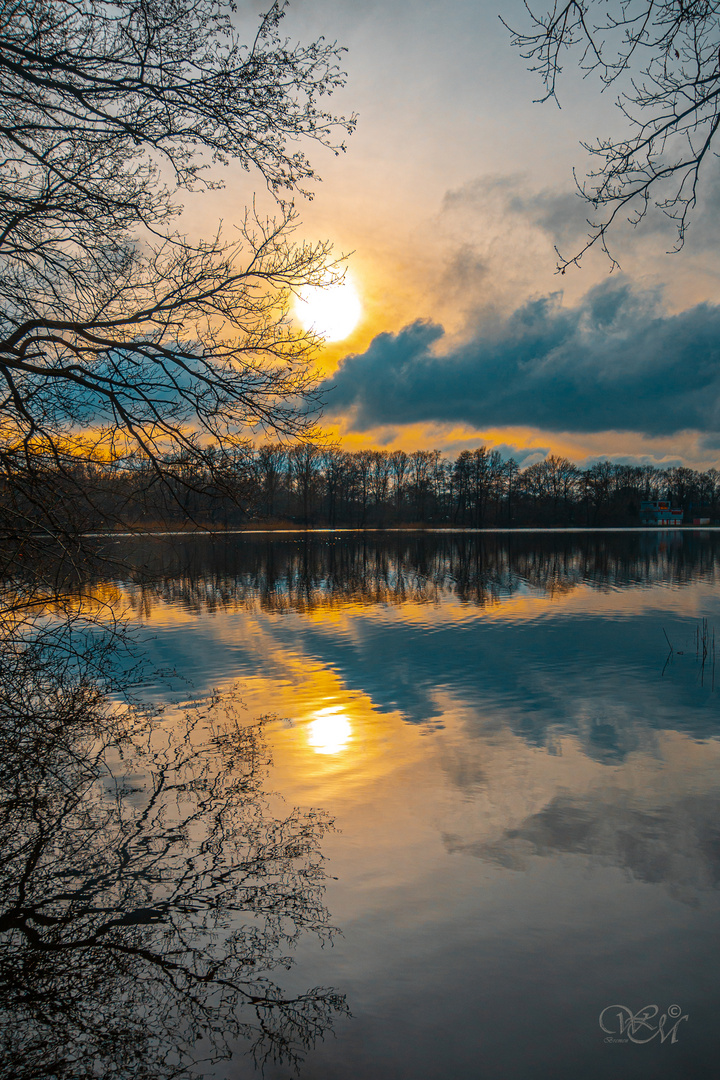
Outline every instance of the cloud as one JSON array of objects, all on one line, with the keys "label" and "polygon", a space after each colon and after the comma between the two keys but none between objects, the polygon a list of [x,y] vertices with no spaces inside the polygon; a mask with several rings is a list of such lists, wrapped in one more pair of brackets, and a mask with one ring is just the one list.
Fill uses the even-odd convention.
[{"label": "cloud", "polygon": [[460,852],[516,870],[524,870],[532,856],[546,857],[561,854],[591,856],[595,862],[618,866],[640,881],[668,885],[678,898],[693,899],[696,891],[717,888],[720,883],[720,874],[718,813],[720,809],[720,793],[716,790],[659,804],[637,805],[626,792],[617,789],[587,794],[559,794],[538,812],[530,815],[516,827],[508,828],[495,840],[468,841],[446,833],[443,838],[450,853]]},{"label": "cloud", "polygon": [[[551,446],[519,446],[515,444],[493,442],[492,450],[498,452],[503,460],[513,459],[518,465],[527,465],[544,460],[552,451]],[[464,450],[474,450],[478,445],[479,441],[477,435],[471,438],[458,439],[445,443],[442,450],[447,454],[458,454]]]},{"label": "cloud", "polygon": [[557,244],[576,244],[588,231],[588,217],[592,216],[590,204],[577,191],[545,189],[533,192],[528,183],[528,178],[522,174],[480,176],[457,189],[446,192],[442,205],[443,212],[458,215],[467,222],[468,215],[475,216],[501,218],[504,226],[509,216],[520,220],[525,228],[535,226],[543,230]]},{"label": "cloud", "polygon": [[686,466],[687,462],[683,458],[658,455],[642,454],[596,454],[575,462],[581,469],[587,469],[598,463],[609,461],[616,465],[631,466],[649,466],[665,469]]},{"label": "cloud", "polygon": [[378,334],[364,353],[348,355],[326,384],[329,414],[350,416],[350,429],[362,432],[378,425],[426,422],[467,424],[477,429],[520,426],[554,432],[634,431],[653,437],[691,430],[711,433],[720,429],[720,306],[704,303],[672,316],[662,310],[657,293],[634,291],[626,281],[611,280],[591,290],[576,307],[564,308],[559,293],[529,301],[502,320],[476,330],[471,340],[453,347],[440,324],[418,321],[395,333]]},{"label": "cloud", "polygon": [[[445,193],[442,208],[445,213],[486,215],[492,210],[524,220],[526,225],[540,227],[558,247],[574,247],[592,231],[592,225],[608,219],[612,206],[596,207],[576,188],[554,188],[533,189],[529,178],[525,173],[481,176]],[[634,213],[630,208],[613,222],[610,238],[622,247],[635,246],[647,236],[656,252],[658,238],[663,238],[667,249],[674,248],[677,241],[677,220],[671,216],[673,208],[666,212],[650,202],[639,225],[633,224]],[[688,220],[693,247],[700,250],[711,247],[718,241],[718,208],[720,204],[720,170],[713,164],[698,195],[698,205]]]}]

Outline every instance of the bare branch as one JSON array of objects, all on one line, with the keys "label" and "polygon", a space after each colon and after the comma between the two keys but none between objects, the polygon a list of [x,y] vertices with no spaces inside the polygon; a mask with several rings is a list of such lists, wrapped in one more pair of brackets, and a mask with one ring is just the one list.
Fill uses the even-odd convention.
[{"label": "bare branch", "polygon": [[[152,4],[83,0],[66,3],[20,1],[0,12],[0,150],[0,374],[5,389],[0,416],[0,516],[7,522],[35,521],[35,527],[67,528],[73,499],[82,501],[81,467],[105,467],[113,456],[147,459],[156,480],[172,486],[188,470],[175,468],[177,461],[196,461],[195,476],[219,478],[255,429],[284,439],[314,435],[320,408],[313,365],[318,338],[298,330],[289,319],[289,303],[300,285],[332,283],[342,273],[327,244],[296,243],[294,204],[280,200],[281,191],[306,192],[316,176],[298,143],[309,139],[340,151],[337,136],[352,131],[355,121],[320,110],[319,101],[344,84],[339,46],[322,41],[294,46],[280,35],[284,5],[276,2],[263,17],[250,46],[239,41],[226,0],[159,0]],[[279,202],[275,221],[249,210],[230,241],[220,231],[208,240],[191,241],[177,229],[178,191],[217,187],[223,182],[215,167],[233,161],[257,171]],[[43,489],[51,467],[59,475],[64,511],[29,491]]]},{"label": "bare branch", "polygon": [[630,133],[618,139],[600,139],[584,146],[600,164],[580,187],[582,196],[596,209],[607,209],[598,222],[590,222],[591,231],[584,246],[570,257],[559,256],[558,268],[562,273],[571,264],[578,265],[586,250],[599,245],[611,260],[611,268],[617,265],[606,243],[619,214],[636,226],[654,205],[674,222],[677,234],[676,251],[683,246],[704,168],[720,123],[720,4],[711,0],[620,0],[612,5],[596,0],[573,0],[540,13],[526,4],[533,28],[528,31],[513,31],[513,42],[543,81],[547,97],[556,98],[563,55],[575,51],[581,70],[597,74],[604,88],[617,84],[620,90],[617,102]]}]

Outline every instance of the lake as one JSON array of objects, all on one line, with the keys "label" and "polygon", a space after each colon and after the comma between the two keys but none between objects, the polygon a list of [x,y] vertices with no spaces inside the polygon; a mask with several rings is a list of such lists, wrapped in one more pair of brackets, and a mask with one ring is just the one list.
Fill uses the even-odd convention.
[{"label": "lake", "polygon": [[[250,1033],[227,1018],[249,1008],[254,1026],[284,1014],[263,1068],[272,1080],[296,1074],[278,1049],[284,1039],[298,1050],[305,1080],[536,1080],[665,1080],[714,1075],[717,1058],[720,844],[720,657],[716,676],[715,630],[720,651],[720,533],[687,531],[586,533],[342,533],[105,539],[104,548],[136,569],[109,573],[91,587],[129,620],[146,673],[134,689],[146,708],[146,732],[106,743],[103,769],[86,784],[93,813],[81,827],[74,807],[68,861],[55,875],[55,912],[96,895],[112,861],[113,919],[77,938],[76,958],[114,941],[112,980],[91,963],[84,984],[86,1018],[140,1035],[150,1015],[153,1041],[126,1075],[174,1075],[173,1032],[183,1029],[200,1077],[246,1080],[261,1074],[248,1049]],[[229,1060],[206,1052],[213,1026],[223,1026]],[[148,976],[146,949],[164,944],[162,979]],[[252,994],[238,1000],[238,963],[255,973]],[[90,873],[88,849],[119,852]],[[193,955],[193,973],[178,973],[183,950]],[[110,1019],[112,1002],[124,1001],[122,1025]]]}]

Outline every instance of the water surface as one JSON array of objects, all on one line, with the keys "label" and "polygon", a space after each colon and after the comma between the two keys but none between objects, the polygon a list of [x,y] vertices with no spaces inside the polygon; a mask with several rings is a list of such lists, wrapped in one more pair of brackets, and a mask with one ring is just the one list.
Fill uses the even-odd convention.
[{"label": "water surface", "polygon": [[[324,943],[312,933],[297,936],[290,951],[295,963],[280,979],[285,994],[326,986],[345,996],[351,1016],[336,1015],[334,1033],[310,1049],[300,1074],[314,1080],[439,1080],[445,1078],[656,1080],[714,1075],[718,1046],[718,886],[720,882],[720,666],[715,681],[713,629],[720,631],[720,538],[686,533],[469,535],[342,534],[107,541],[108,549],[134,561],[138,571],[100,584],[139,629],[144,655],[158,673],[142,693],[166,710],[156,724],[167,733],[183,721],[182,702],[211,694],[240,708],[241,726],[260,717],[272,762],[266,785],[273,806],[328,815],[337,827],[320,842],[328,879],[321,900],[340,935]],[[249,1080],[256,1070],[239,1035],[231,1062],[199,1069],[201,1075]],[[267,1076],[290,1076],[289,1065],[268,1063]],[[653,1005],[630,1029],[620,1020]]]}]

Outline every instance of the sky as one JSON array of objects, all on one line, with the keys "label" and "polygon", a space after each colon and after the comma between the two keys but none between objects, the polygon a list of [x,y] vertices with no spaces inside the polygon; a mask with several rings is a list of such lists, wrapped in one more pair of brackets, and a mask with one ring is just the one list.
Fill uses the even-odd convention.
[{"label": "sky", "polygon": [[[622,131],[613,98],[567,63],[560,86],[560,104],[535,102],[543,92],[538,76],[528,71],[499,17],[521,26],[525,17],[521,0],[353,2],[349,0],[292,0],[284,24],[288,37],[305,42],[321,34],[346,46],[347,86],[330,101],[334,111],[358,114],[358,127],[341,156],[311,146],[311,158],[321,178],[312,201],[298,201],[302,238],[330,240],[343,253],[363,311],[351,335],[326,345],[319,359],[327,395],[324,426],[348,448],[437,449],[450,455],[485,443],[526,465],[556,452],[584,464],[605,456],[621,461],[706,468],[720,464],[720,214],[720,172],[714,159],[708,167],[701,199],[682,253],[668,254],[674,239],[670,224],[658,214],[639,229],[621,225],[613,238],[620,271],[594,252],[561,277],[556,272],[555,244],[563,253],[583,244],[588,208],[575,193],[573,168],[582,178],[589,163],[580,141]],[[229,171],[225,189],[204,211],[232,221],[251,196],[248,173]]]}]

